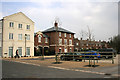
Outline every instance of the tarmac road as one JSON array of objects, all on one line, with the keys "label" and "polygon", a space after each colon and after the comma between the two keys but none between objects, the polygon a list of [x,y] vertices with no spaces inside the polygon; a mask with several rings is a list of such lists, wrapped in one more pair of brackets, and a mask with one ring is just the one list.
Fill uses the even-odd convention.
[{"label": "tarmac road", "polygon": [[63,70],[52,68],[41,66],[37,66],[28,64],[16,63],[18,62],[4,61],[3,59],[2,64],[2,77],[5,78],[111,78],[112,76],[101,75],[99,74],[88,73],[75,71],[67,70]]}]

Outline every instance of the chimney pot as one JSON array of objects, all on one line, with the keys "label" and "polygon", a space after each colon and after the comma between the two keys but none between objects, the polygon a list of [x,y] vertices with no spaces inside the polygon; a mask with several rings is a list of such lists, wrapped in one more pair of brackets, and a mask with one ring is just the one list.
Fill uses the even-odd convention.
[{"label": "chimney pot", "polygon": [[54,26],[57,27],[58,27],[58,23],[55,21]]}]

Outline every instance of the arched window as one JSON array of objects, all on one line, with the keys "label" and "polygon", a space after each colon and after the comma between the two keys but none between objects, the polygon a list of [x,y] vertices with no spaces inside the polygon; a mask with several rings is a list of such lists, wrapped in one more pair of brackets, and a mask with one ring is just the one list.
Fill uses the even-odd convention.
[{"label": "arched window", "polygon": [[39,34],[38,38],[38,42],[41,42],[41,36]]}]

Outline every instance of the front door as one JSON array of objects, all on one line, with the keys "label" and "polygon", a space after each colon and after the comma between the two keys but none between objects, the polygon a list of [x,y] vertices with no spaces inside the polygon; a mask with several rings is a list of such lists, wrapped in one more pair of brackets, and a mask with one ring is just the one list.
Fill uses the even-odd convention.
[{"label": "front door", "polygon": [[13,47],[9,47],[9,57],[13,57]]}]

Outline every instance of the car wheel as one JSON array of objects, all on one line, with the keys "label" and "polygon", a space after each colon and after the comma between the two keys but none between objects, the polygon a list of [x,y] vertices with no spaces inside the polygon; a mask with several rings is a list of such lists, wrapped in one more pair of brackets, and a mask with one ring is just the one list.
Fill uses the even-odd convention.
[{"label": "car wheel", "polygon": [[78,60],[81,61],[82,61],[82,59]]}]

